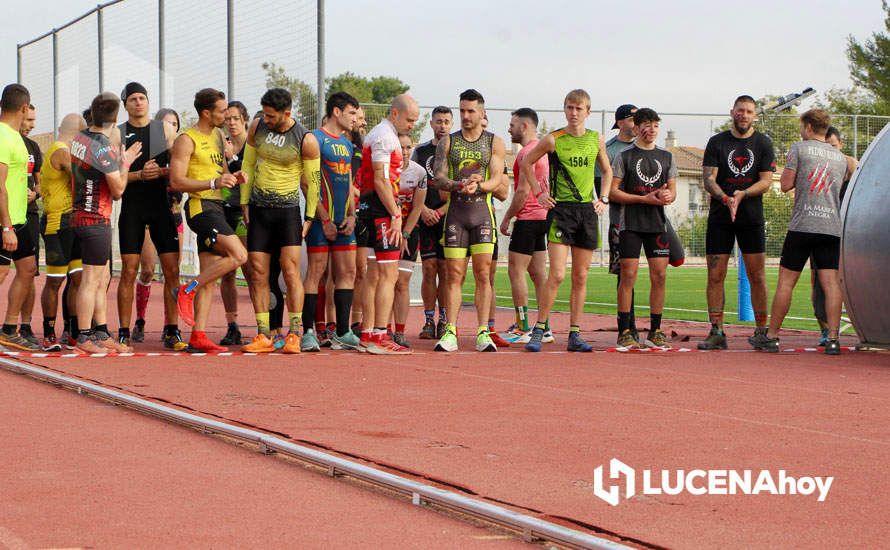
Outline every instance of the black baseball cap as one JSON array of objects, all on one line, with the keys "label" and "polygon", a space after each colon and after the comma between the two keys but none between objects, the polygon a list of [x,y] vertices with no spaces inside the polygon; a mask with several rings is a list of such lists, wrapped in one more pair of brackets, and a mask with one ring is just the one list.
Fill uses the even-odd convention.
[{"label": "black baseball cap", "polygon": [[633,116],[633,111],[637,109],[636,105],[628,104],[623,104],[616,109],[615,116],[615,122],[612,127],[613,130],[618,128],[617,122],[631,117]]}]

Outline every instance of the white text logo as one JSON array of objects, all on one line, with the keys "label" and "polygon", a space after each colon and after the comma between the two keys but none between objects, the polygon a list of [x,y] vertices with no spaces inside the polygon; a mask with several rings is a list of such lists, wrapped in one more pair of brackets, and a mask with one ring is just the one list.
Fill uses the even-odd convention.
[{"label": "white text logo", "polygon": [[[824,502],[834,479],[833,477],[791,476],[783,469],[775,473],[769,470],[737,470],[715,469],[667,470],[655,471],[642,469],[640,493],[646,495],[678,495],[685,492],[695,496],[708,495],[754,495],[761,494],[784,495],[811,495],[816,493],[818,502]],[[599,466],[594,470],[594,495],[613,506],[617,506],[623,496],[626,501],[638,493],[636,470],[616,458],[612,458],[609,463],[608,479],[624,481],[606,485],[603,465]]]}]

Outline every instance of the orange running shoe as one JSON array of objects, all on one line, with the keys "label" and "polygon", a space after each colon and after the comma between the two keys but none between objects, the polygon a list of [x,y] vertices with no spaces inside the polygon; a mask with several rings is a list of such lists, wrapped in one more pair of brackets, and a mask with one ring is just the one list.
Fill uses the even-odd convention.
[{"label": "orange running shoe", "polygon": [[193,353],[196,352],[210,353],[225,352],[229,352],[228,348],[216,344],[209,339],[204,331],[193,331],[189,341],[188,346],[185,350]]},{"label": "orange running shoe", "polygon": [[281,351],[286,354],[299,354],[301,351],[301,337],[295,333],[289,332],[285,338],[285,344],[282,348]]},{"label": "orange running shoe", "polygon": [[410,349],[398,344],[384,335],[382,335],[382,338],[376,339],[367,347],[368,353],[378,355],[406,355],[414,352]]},{"label": "orange running shoe", "polygon": [[180,317],[187,326],[194,326],[194,307],[195,289],[190,293],[185,292],[187,285],[183,283],[177,290],[176,297],[178,312]]},{"label": "orange running shoe", "polygon": [[122,344],[118,342],[113,338],[109,337],[103,340],[98,339],[98,336],[95,342],[99,347],[105,348],[108,351],[114,353],[133,353],[133,348],[129,346]]},{"label": "orange running shoe", "polygon": [[90,338],[81,342],[78,340],[73,351],[86,354],[107,354],[109,350],[99,345],[93,340]]},{"label": "orange running shoe", "polygon": [[243,353],[268,353],[275,352],[276,348],[274,347],[273,340],[263,334],[257,334],[251,343],[245,345],[240,348]]}]

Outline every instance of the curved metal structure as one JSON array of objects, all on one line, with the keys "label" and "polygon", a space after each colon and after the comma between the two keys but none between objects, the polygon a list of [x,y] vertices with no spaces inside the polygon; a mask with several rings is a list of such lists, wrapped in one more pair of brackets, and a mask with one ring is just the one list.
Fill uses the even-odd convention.
[{"label": "curved metal structure", "polygon": [[890,280],[890,228],[888,200],[890,193],[890,125],[886,125],[865,152],[849,184],[841,210],[843,223],[841,241],[841,262],[840,273],[847,311],[862,344],[890,347],[890,292],[885,284]]}]

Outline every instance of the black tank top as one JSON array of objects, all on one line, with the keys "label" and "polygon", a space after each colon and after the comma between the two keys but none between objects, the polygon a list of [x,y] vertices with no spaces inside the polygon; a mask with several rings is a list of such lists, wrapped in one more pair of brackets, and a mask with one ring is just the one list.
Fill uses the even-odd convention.
[{"label": "black tank top", "polygon": [[[135,127],[126,122],[119,126],[123,143],[129,148],[135,142],[142,142],[142,150],[140,155],[130,166],[130,173],[142,170],[147,160],[154,159],[160,168],[169,166],[169,154],[162,121],[152,120],[146,127]],[[167,190],[168,178],[162,177],[151,180],[135,180],[128,183],[123,196],[123,200],[128,202],[133,200],[142,201],[152,201],[151,204],[168,204]]]}]

